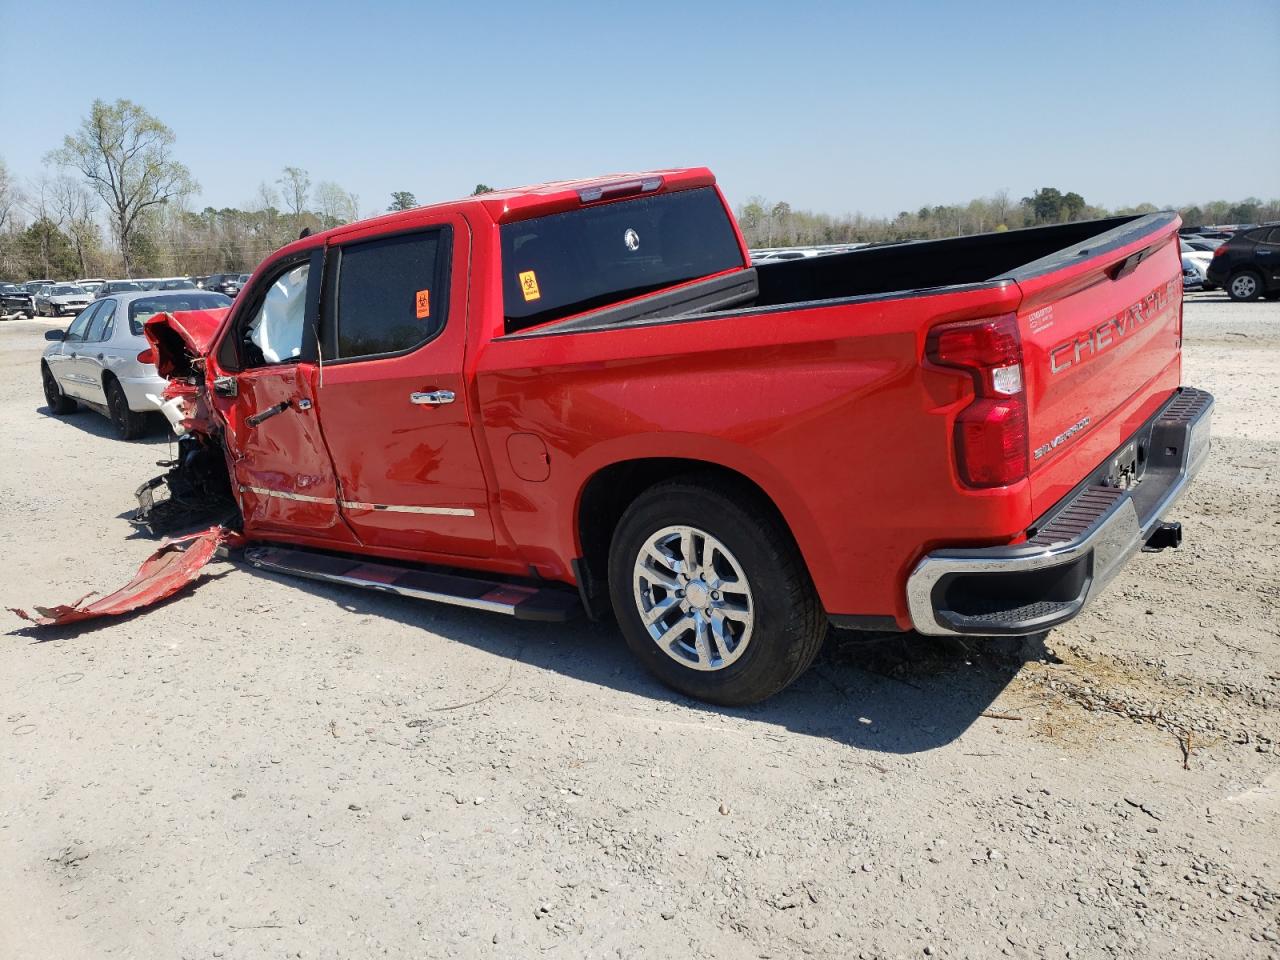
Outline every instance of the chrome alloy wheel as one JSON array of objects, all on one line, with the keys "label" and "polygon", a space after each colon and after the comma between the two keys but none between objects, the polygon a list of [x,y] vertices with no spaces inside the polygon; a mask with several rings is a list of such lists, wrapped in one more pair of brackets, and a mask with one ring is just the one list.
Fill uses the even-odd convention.
[{"label": "chrome alloy wheel", "polygon": [[739,562],[719,540],[694,526],[668,526],[654,533],[642,546],[634,564],[634,593],[638,611],[651,638],[663,652],[685,667],[702,671],[714,671],[726,668],[742,656],[751,638],[754,622],[754,604],[749,584]]},{"label": "chrome alloy wheel", "polygon": [[1258,291],[1258,284],[1255,278],[1252,274],[1245,273],[1232,279],[1231,284],[1231,292],[1243,299],[1248,299],[1256,296]]}]

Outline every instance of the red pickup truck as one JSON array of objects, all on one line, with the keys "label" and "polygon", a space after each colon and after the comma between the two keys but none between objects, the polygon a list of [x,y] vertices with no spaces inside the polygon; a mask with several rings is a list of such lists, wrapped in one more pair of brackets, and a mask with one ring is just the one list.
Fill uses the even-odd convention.
[{"label": "red pickup truck", "polygon": [[1073,618],[1135,551],[1178,546],[1181,529],[1161,517],[1208,455],[1211,396],[1181,384],[1182,288],[1175,213],[1123,217],[937,241],[906,243],[754,266],[712,173],[696,168],[538,185],[403,211],[303,238],[266,259],[230,310],[157,316],[146,325],[161,369],[188,408],[178,461],[142,491],[143,519],[157,519],[163,505],[225,502],[235,512],[255,566],[537,619],[614,615],[637,658],[672,688],[722,705],[755,702],[786,686],[811,664],[828,626],[973,635],[1031,635]]}]

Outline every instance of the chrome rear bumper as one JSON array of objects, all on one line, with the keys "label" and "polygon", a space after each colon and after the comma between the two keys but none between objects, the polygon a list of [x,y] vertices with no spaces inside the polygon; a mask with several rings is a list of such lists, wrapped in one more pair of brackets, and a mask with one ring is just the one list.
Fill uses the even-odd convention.
[{"label": "chrome rear bumper", "polygon": [[945,549],[931,552],[920,560],[907,581],[908,608],[915,630],[930,635],[1027,635],[1070,621],[1158,531],[1163,513],[1172,506],[1209,457],[1213,397],[1204,391],[1183,387],[1123,447],[1135,444],[1146,466],[1140,481],[1125,490],[1105,484],[1111,458],[1033,527],[1026,542],[1008,547]]}]

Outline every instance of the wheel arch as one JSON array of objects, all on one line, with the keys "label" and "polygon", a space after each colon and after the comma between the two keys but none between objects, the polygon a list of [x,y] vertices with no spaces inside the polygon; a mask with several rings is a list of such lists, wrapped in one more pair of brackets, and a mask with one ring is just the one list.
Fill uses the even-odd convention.
[{"label": "wheel arch", "polygon": [[751,475],[723,463],[684,456],[647,456],[616,461],[598,468],[586,478],[577,497],[573,517],[573,528],[579,552],[574,568],[583,599],[593,619],[609,613],[608,580],[608,557],[613,535],[628,506],[653,486],[674,480],[684,480],[722,489],[732,489],[774,515],[796,543],[803,563],[812,571],[806,549],[824,549],[819,545],[805,543],[776,497]]}]

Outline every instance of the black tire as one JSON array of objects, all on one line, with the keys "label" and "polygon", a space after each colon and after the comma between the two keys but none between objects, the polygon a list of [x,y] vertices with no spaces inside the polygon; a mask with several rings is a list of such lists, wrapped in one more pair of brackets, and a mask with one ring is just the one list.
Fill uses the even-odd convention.
[{"label": "black tire", "polygon": [[63,415],[74,413],[78,408],[76,401],[65,395],[47,364],[41,363],[41,371],[44,393],[47,405],[51,413],[58,415]]},{"label": "black tire", "polygon": [[1238,302],[1247,302],[1257,299],[1263,289],[1262,278],[1256,271],[1245,269],[1233,274],[1226,286],[1227,293],[1231,300]]},{"label": "black tire", "polygon": [[128,441],[136,439],[145,433],[147,424],[145,414],[132,411],[122,388],[115,379],[111,378],[106,381],[105,388],[109,417],[120,439]]},{"label": "black tire", "polygon": [[[788,686],[811,665],[827,633],[827,620],[798,548],[776,511],[751,488],[717,479],[683,478],[657,485],[639,496],[625,511],[612,537],[609,560],[610,593],[615,615],[629,647],[646,668],[667,685],[688,696],[719,705],[738,706],[759,702]],[[641,616],[637,598],[644,590],[634,581],[637,558],[653,536],[671,526],[689,526],[710,536],[731,553],[750,588],[751,631],[737,657],[719,669],[701,670],[686,665],[664,651],[652,637]],[[688,617],[673,609],[674,618]]]}]

